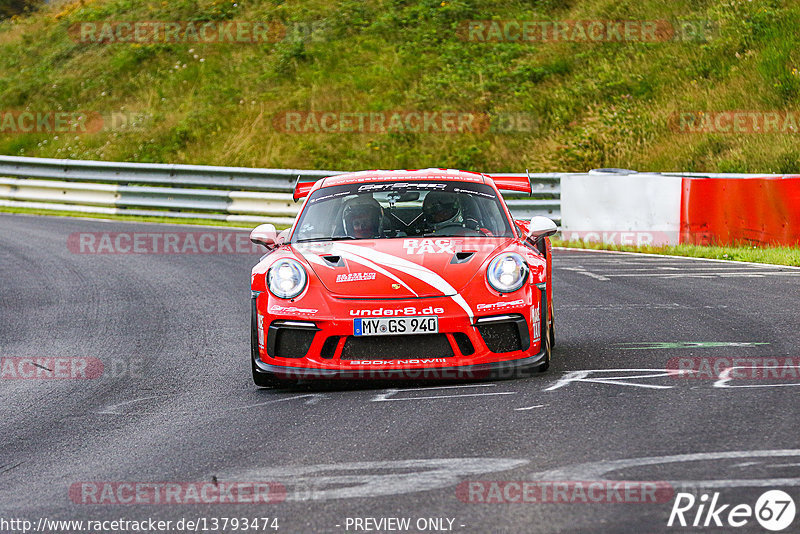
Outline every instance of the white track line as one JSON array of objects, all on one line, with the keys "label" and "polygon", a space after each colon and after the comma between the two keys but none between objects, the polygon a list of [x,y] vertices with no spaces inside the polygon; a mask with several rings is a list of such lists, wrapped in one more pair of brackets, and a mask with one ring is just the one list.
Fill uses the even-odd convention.
[{"label": "white track line", "polygon": [[760,266],[770,266],[789,269],[800,270],[799,266],[789,266],[776,264],[730,260],[669,255],[654,254],[638,252],[616,251],[588,249],[573,248],[567,247],[552,247],[553,249],[563,251],[569,251],[587,253],[600,253],[626,255],[630,255],[651,258],[664,258],[716,262],[730,264],[736,264]]},{"label": "white track line", "polygon": [[388,398],[380,398],[372,399],[372,402],[381,402],[404,401],[426,400],[445,399],[454,398],[471,397],[488,396],[509,395],[516,394],[516,392],[494,392],[492,393],[477,393],[471,394],[451,395],[416,397]]},{"label": "white track line", "polygon": [[410,391],[428,391],[442,389],[466,388],[477,387],[494,387],[497,385],[489,383],[485,384],[473,384],[455,385],[430,387],[412,388],[407,388],[397,389],[391,388],[386,391],[395,391],[399,392]]},{"label": "white track line", "polygon": [[518,411],[524,411],[533,409],[537,408],[541,408],[549,405],[543,404],[538,404],[540,405],[535,405],[527,407],[516,408],[513,410]]},{"label": "white track line", "polygon": [[775,276],[800,276],[800,272],[759,271],[737,271],[733,272],[727,271],[689,271],[682,273],[664,273],[660,272],[646,273],[629,273],[615,274],[609,273],[604,276],[610,277],[639,277],[662,278],[679,278],[702,277],[721,278],[752,277]]}]

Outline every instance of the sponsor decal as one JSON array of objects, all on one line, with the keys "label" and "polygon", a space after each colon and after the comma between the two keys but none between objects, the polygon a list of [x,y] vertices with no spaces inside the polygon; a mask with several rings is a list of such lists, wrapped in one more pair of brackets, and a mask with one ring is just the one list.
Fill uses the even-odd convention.
[{"label": "sponsor decal", "polygon": [[333,198],[342,197],[351,194],[349,191],[340,191],[342,192],[334,193],[322,196],[318,196],[309,200],[309,204],[315,204],[313,203],[329,200]]},{"label": "sponsor decal", "polygon": [[264,320],[264,316],[259,313],[257,316],[257,332],[259,349],[263,351],[265,348],[265,343]]},{"label": "sponsor decal", "polygon": [[[345,380],[361,379],[376,380],[416,380],[483,379],[493,375],[502,378],[511,378],[515,376],[512,370],[504,372],[495,372],[485,369],[475,369],[471,367],[451,367],[435,366],[445,361],[438,362],[433,359],[419,359],[421,363],[431,365],[426,367],[406,367],[398,366],[399,360],[374,361],[369,360],[365,368],[358,368],[357,365],[361,365],[364,361],[349,361],[351,368],[346,370]],[[288,367],[276,369],[275,375],[283,379],[318,379],[329,380],[343,378],[338,375],[338,370],[318,369],[308,368],[297,370]],[[380,402],[413,400],[416,398],[400,398],[396,399],[380,398],[373,401]],[[393,393],[378,395],[382,397]],[[313,398],[308,404],[314,402]]]},{"label": "sponsor decal", "polygon": [[531,321],[532,327],[533,341],[540,341],[541,337],[541,322],[540,305],[535,305],[531,307]]},{"label": "sponsor decal", "polygon": [[443,239],[405,239],[403,242],[403,247],[408,255],[418,255],[428,253],[438,254],[443,253],[455,254],[462,251],[463,244],[463,240]]},{"label": "sponsor decal", "polygon": [[[365,171],[361,171],[359,176],[353,176],[345,178],[337,176],[333,176],[328,179],[332,185],[341,185],[356,184],[368,182],[370,187],[391,189],[395,186],[391,184],[376,184],[372,183],[377,179],[386,180],[419,180],[423,179],[428,180],[453,180],[455,174],[431,175],[419,176],[398,174],[406,171],[381,171],[381,174],[377,175]],[[460,173],[457,177],[457,181],[464,182],[484,183],[482,175],[469,172],[477,176],[466,176]],[[448,184],[425,184],[425,187],[437,189],[446,189]],[[399,183],[403,187],[410,187],[415,184]]]},{"label": "sponsor decal", "polygon": [[[377,277],[375,272],[354,272],[356,273],[339,274],[336,278],[336,283],[344,282],[365,281],[369,280],[373,280]],[[396,285],[399,287],[399,284],[393,284]]]},{"label": "sponsor decal", "polygon": [[486,198],[495,199],[496,195],[495,194],[472,190],[463,189],[458,187],[454,187],[453,190],[454,193],[463,193],[476,196],[480,196]]},{"label": "sponsor decal", "polygon": [[432,358],[430,359],[414,359],[392,360],[351,360],[349,365],[395,365],[418,364],[441,363],[447,362],[447,359],[443,358]]},{"label": "sponsor decal", "polygon": [[294,313],[315,314],[319,311],[318,309],[300,308],[293,306],[283,306],[274,304],[268,309],[272,313]]},{"label": "sponsor decal", "polygon": [[499,302],[484,304],[477,304],[476,309],[478,311],[489,311],[524,305],[524,299],[518,299],[518,300],[503,302]]},{"label": "sponsor decal", "polygon": [[[358,192],[367,191],[377,191],[392,190],[412,188],[416,190],[418,189],[445,190],[448,184],[443,183],[425,183],[415,182],[411,183],[405,182],[394,182],[392,183],[385,183],[369,184],[363,185],[358,188]],[[429,176],[428,179],[447,179],[443,176]]]},{"label": "sponsor decal", "polygon": [[370,316],[374,317],[387,316],[414,315],[439,315],[444,313],[444,308],[430,306],[420,310],[413,306],[408,306],[406,307],[393,309],[380,307],[373,309],[360,309],[350,310],[350,316]]}]

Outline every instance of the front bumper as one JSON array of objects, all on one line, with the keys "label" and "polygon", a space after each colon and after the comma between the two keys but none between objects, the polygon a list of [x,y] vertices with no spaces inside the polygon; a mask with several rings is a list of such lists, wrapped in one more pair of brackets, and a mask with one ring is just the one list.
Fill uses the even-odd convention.
[{"label": "front bumper", "polygon": [[[252,304],[257,330],[254,334],[253,358],[257,371],[283,379],[464,379],[494,377],[512,377],[542,365],[547,358],[544,340],[548,324],[546,290],[531,284],[523,295],[516,295],[508,304],[490,311],[478,312],[471,318],[445,298],[432,298],[389,303],[395,310],[414,305],[421,311],[439,308],[439,334],[423,339],[414,339],[421,336],[393,336],[353,337],[353,319],[346,308],[387,306],[387,301],[352,301],[331,303],[345,307],[332,314],[269,313],[272,297],[266,293],[254,294]],[[369,353],[373,343],[376,352]]]},{"label": "front bumper", "polygon": [[440,367],[415,368],[391,367],[372,369],[323,369],[273,365],[256,361],[259,372],[267,373],[283,380],[316,379],[345,379],[356,380],[360,379],[393,380],[407,379],[412,380],[453,380],[499,378],[511,378],[524,375],[527,371],[535,369],[544,363],[546,358],[545,348],[535,355],[520,359],[472,365]]}]

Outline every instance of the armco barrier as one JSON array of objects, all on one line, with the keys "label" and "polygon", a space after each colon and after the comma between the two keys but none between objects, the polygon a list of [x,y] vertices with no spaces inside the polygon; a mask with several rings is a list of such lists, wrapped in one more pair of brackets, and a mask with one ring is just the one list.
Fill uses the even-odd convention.
[{"label": "armco barrier", "polygon": [[[296,179],[310,181],[337,174],[342,171],[279,169],[257,169],[187,165],[146,164],[0,156],[0,206],[73,211],[88,213],[115,214],[220,220],[246,223],[263,222],[285,225],[292,223],[300,205],[293,202],[291,193]],[[544,215],[560,223],[560,174],[554,173],[530,174],[533,192],[532,197],[508,196],[508,205],[515,217],[522,218]],[[493,176],[526,176],[504,173]]]},{"label": "armco barrier", "polygon": [[683,178],[682,183],[681,228],[681,242],[702,245],[744,243],[767,245],[797,246],[800,242],[800,176],[787,176],[783,177],[731,178],[704,179],[700,178]]}]

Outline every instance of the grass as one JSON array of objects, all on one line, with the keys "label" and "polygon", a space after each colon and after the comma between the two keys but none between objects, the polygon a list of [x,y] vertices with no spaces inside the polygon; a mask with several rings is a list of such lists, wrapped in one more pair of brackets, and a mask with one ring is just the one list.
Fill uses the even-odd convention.
[{"label": "grass", "polygon": [[703,246],[682,244],[673,246],[638,246],[618,245],[579,241],[566,241],[559,239],[552,239],[553,246],[594,250],[606,250],[689,257],[760,263],[793,266],[800,266],[800,247],[778,247],[762,248],[744,245],[740,246]]},{"label": "grass", "polygon": [[[115,126],[84,135],[0,134],[0,154],[102,160],[350,170],[385,168],[455,167],[490,172],[580,171],[607,166],[647,170],[799,172],[798,134],[689,134],[672,131],[669,118],[678,111],[707,110],[797,111],[800,88],[800,4],[778,0],[562,0],[307,0],[302,2],[275,0],[175,0],[169,1],[81,0],[55,2],[36,13],[0,23],[0,101],[4,110],[59,110],[124,114]],[[654,43],[520,42],[471,42],[461,40],[458,30],[467,20],[708,20],[711,26],[706,38]],[[285,111],[371,112],[401,110],[526,114],[533,128],[465,134],[406,133],[281,133],[273,121]],[[85,44],[73,41],[67,32],[72,23],[100,21],[270,21],[289,29],[283,41],[261,44]]]}]

